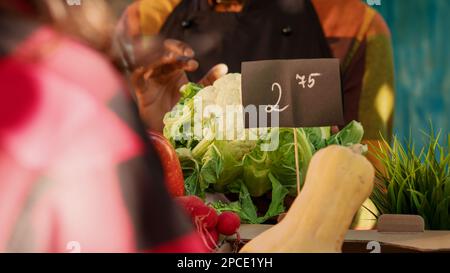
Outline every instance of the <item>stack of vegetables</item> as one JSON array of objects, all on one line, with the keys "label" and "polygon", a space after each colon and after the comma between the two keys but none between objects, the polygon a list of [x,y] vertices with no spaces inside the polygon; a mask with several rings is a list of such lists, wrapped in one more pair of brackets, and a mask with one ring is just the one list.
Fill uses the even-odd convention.
[{"label": "stack of vegetables", "polygon": [[[234,196],[234,202],[216,202],[211,205],[218,211],[229,211],[236,212],[244,223],[262,223],[286,211],[285,200],[287,196],[297,196],[297,189],[294,136],[295,131],[297,135],[298,153],[301,185],[303,185],[310,160],[317,151],[331,145],[351,146],[360,143],[364,133],[361,124],[357,122],[352,122],[345,128],[335,135],[331,135],[331,128],[272,128],[264,131],[253,129],[244,129],[242,123],[222,124],[224,128],[220,128],[217,114],[196,114],[194,105],[194,101],[201,101],[203,109],[209,105],[216,105],[224,109],[230,106],[241,106],[241,74],[228,74],[217,81],[211,86],[204,88],[198,85],[191,83],[183,87],[181,91],[182,98],[172,111],[166,115],[164,121],[165,125],[164,134],[175,148],[181,164],[185,181],[186,195],[194,195],[204,198],[207,193],[220,193],[230,196]],[[236,136],[248,136],[244,139],[237,137],[231,140],[220,140],[214,137],[221,130]],[[269,151],[262,147],[267,146],[271,134],[277,134],[279,142],[277,148]],[[254,201],[259,198],[267,198],[269,207],[263,209],[256,206]],[[203,132],[209,132],[198,136],[193,132],[195,127],[200,125]],[[251,135],[258,136],[257,140],[247,137]]]}]

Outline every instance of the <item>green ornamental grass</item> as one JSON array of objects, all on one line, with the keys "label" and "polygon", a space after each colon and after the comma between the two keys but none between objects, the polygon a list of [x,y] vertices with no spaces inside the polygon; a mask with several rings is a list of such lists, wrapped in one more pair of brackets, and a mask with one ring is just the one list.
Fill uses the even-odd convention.
[{"label": "green ornamental grass", "polygon": [[395,137],[392,146],[384,140],[384,144],[377,147],[378,152],[377,157],[384,167],[385,171],[377,170],[377,181],[371,199],[382,214],[408,214],[419,215],[423,217],[425,221],[426,229],[433,230],[450,230],[450,170],[449,166],[450,160],[449,148],[450,144],[450,134],[447,135],[447,143],[441,144],[441,133],[435,134],[431,127],[430,133],[425,135],[426,141],[426,145],[417,151],[416,146],[411,137],[403,144]]}]

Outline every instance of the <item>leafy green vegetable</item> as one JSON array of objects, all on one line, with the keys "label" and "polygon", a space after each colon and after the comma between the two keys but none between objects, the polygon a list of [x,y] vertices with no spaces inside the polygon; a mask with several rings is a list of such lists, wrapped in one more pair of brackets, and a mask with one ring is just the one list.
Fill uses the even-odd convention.
[{"label": "leafy green vegetable", "polygon": [[227,185],[235,180],[242,172],[242,160],[245,154],[251,151],[257,144],[253,141],[216,141],[209,146],[208,150],[202,159],[202,166],[200,174],[205,181],[210,184],[213,184],[214,189],[219,192],[225,192]]},{"label": "leafy green vegetable", "polygon": [[[271,173],[283,186],[287,187],[292,196],[297,194],[297,186],[295,158],[294,131],[293,129],[280,129],[280,148],[274,152],[271,152],[270,157],[273,163],[271,167]],[[299,160],[300,182],[302,188],[305,179],[307,170],[314,151],[316,149],[312,143],[308,141],[309,137],[306,130],[300,128],[295,130],[297,135],[298,155]]]},{"label": "leafy green vegetable", "polygon": [[336,134],[330,137],[331,138],[327,140],[327,146],[330,145],[337,144],[335,145],[350,146],[360,143],[362,139],[364,134],[364,130],[360,122],[352,121],[351,123],[346,126],[346,127]]},{"label": "leafy green vegetable", "polygon": [[427,229],[438,230],[450,230],[450,156],[449,152],[450,140],[450,133],[448,136],[448,142],[446,145],[440,144],[440,133],[436,135],[432,128],[431,131],[426,137],[428,144],[417,152],[413,139],[409,139],[406,144],[402,144],[397,138],[394,138],[393,146],[386,142],[376,148],[375,156],[381,161],[384,171],[377,169],[377,174],[378,182],[371,197],[378,210],[382,213],[399,214],[411,214],[420,215],[424,218]]},{"label": "leafy green vegetable", "polygon": [[320,127],[315,128],[305,128],[303,129],[313,147],[315,151],[319,150],[327,146],[327,140],[330,138],[331,134],[331,128],[329,127]]},{"label": "leafy green vegetable", "polygon": [[227,204],[219,201],[213,204],[213,207],[219,212],[228,211],[232,211],[237,213],[240,217],[242,221],[247,223],[254,224],[260,224],[264,222],[273,217],[277,216],[285,211],[284,203],[284,199],[288,193],[287,189],[281,185],[282,184],[271,175],[268,176],[272,184],[272,195],[271,202],[267,211],[264,216],[258,217],[257,207],[254,205],[250,194],[247,188],[244,183],[239,183],[240,187],[239,194],[239,201],[234,202]]},{"label": "leafy green vegetable", "polygon": [[282,213],[285,212],[284,201],[285,198],[288,193],[288,191],[274,176],[270,175],[269,174],[269,178],[272,184],[272,198],[271,203],[268,210],[265,215],[261,220],[260,218],[260,223],[264,222],[273,217],[277,216]]},{"label": "leafy green vegetable", "polygon": [[[164,133],[177,150],[183,170],[187,194],[193,194],[201,197],[205,197],[206,192],[233,193],[239,196],[239,200],[230,204],[218,203],[214,204],[218,210],[228,210],[237,212],[245,223],[261,223],[285,211],[284,200],[287,194],[294,196],[297,194],[297,183],[295,155],[294,131],[297,137],[300,181],[302,187],[309,163],[315,152],[331,144],[350,146],[360,142],[363,134],[362,126],[356,122],[352,122],[337,135],[331,136],[331,127],[315,128],[270,128],[265,132],[257,130],[245,129],[239,122],[229,124],[228,115],[233,114],[228,111],[216,113],[199,113],[196,108],[199,101],[204,109],[208,106],[217,106],[222,109],[230,109],[227,107],[241,107],[241,76],[237,74],[229,74],[216,81],[213,85],[205,88],[195,84],[188,84],[182,88],[180,101],[171,112],[166,115],[164,119],[165,126]],[[271,202],[266,212],[259,211],[253,202],[254,198],[263,197],[271,192]],[[216,137],[221,133],[234,136],[232,139],[223,140]],[[200,126],[202,135],[196,135],[195,126]],[[238,113],[235,120],[242,120],[242,113]],[[258,138],[254,141],[250,136],[254,136]],[[221,118],[226,122],[219,122]]]},{"label": "leafy green vegetable", "polygon": [[263,195],[271,189],[271,184],[268,178],[270,172],[270,168],[271,162],[268,157],[268,152],[263,152],[259,147],[244,157],[243,164],[243,180],[245,185],[249,190],[252,196],[259,197]]},{"label": "leafy green vegetable", "polygon": [[[193,130],[186,130],[186,128],[193,128],[195,122],[197,122],[194,118],[195,114],[194,103],[194,99],[202,89],[202,86],[193,83],[189,83],[180,89],[181,96],[180,100],[171,112],[166,114],[163,121],[165,125],[163,133],[166,138],[173,144],[175,148],[194,148],[202,140],[193,134]],[[208,123],[208,120],[204,121]]]},{"label": "leafy green vegetable", "polygon": [[197,161],[194,159],[190,150],[186,148],[180,148],[176,150],[176,152],[178,157],[182,168],[185,179],[185,189],[187,195],[196,195],[204,198],[204,190],[208,187],[205,187],[201,180],[199,173],[200,171],[200,167]]},{"label": "leafy green vegetable", "polygon": [[182,87],[180,91],[181,95],[181,97],[179,103],[184,105],[186,102],[194,98],[195,94],[196,96],[198,92],[203,89],[203,86],[193,83],[188,83],[188,84]]},{"label": "leafy green vegetable", "polygon": [[216,184],[219,180],[220,176],[223,171],[224,159],[221,153],[215,145],[211,145],[202,160],[202,165],[200,173],[203,179],[209,184]]},{"label": "leafy green vegetable", "polygon": [[263,195],[272,189],[272,184],[270,180],[270,176],[279,181],[294,196],[297,192],[294,135],[294,129],[297,134],[297,140],[299,152],[299,165],[301,185],[303,185],[306,172],[313,153],[314,147],[309,141],[305,130],[301,129],[273,128],[270,133],[278,134],[279,141],[278,148],[273,151],[262,151],[261,146],[259,146],[250,153],[245,156],[243,165],[244,171],[244,182],[248,188],[250,193],[254,197],[258,197]]}]

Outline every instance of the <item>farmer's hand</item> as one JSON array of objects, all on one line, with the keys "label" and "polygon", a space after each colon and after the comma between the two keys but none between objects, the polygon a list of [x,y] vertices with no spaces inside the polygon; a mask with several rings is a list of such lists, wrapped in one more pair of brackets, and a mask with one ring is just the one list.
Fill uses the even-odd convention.
[{"label": "farmer's hand", "polygon": [[[136,68],[132,75],[132,82],[136,90],[136,97],[139,110],[142,119],[149,129],[155,131],[162,132],[163,128],[163,118],[166,113],[169,112],[180,99],[180,88],[189,81],[185,73],[195,71],[198,67],[198,62],[194,60],[194,52],[190,47],[180,41],[172,40],[165,40],[158,46],[146,46],[147,50],[142,50],[142,48],[136,47]],[[223,63],[212,68],[200,82],[203,85],[210,85],[218,78],[227,73],[227,68]]]}]

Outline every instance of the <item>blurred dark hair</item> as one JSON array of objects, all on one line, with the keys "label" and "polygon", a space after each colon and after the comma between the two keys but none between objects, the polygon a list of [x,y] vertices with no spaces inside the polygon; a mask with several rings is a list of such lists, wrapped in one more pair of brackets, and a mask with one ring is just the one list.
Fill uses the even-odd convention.
[{"label": "blurred dark hair", "polygon": [[[69,5],[69,2],[65,0],[13,0],[11,1],[0,1],[0,8],[1,13],[12,15],[21,19],[50,25],[59,31],[75,38],[93,48],[109,55],[111,54],[111,43],[116,21],[116,17],[106,0],[80,0],[81,5]],[[20,28],[16,31],[21,32]]]}]

